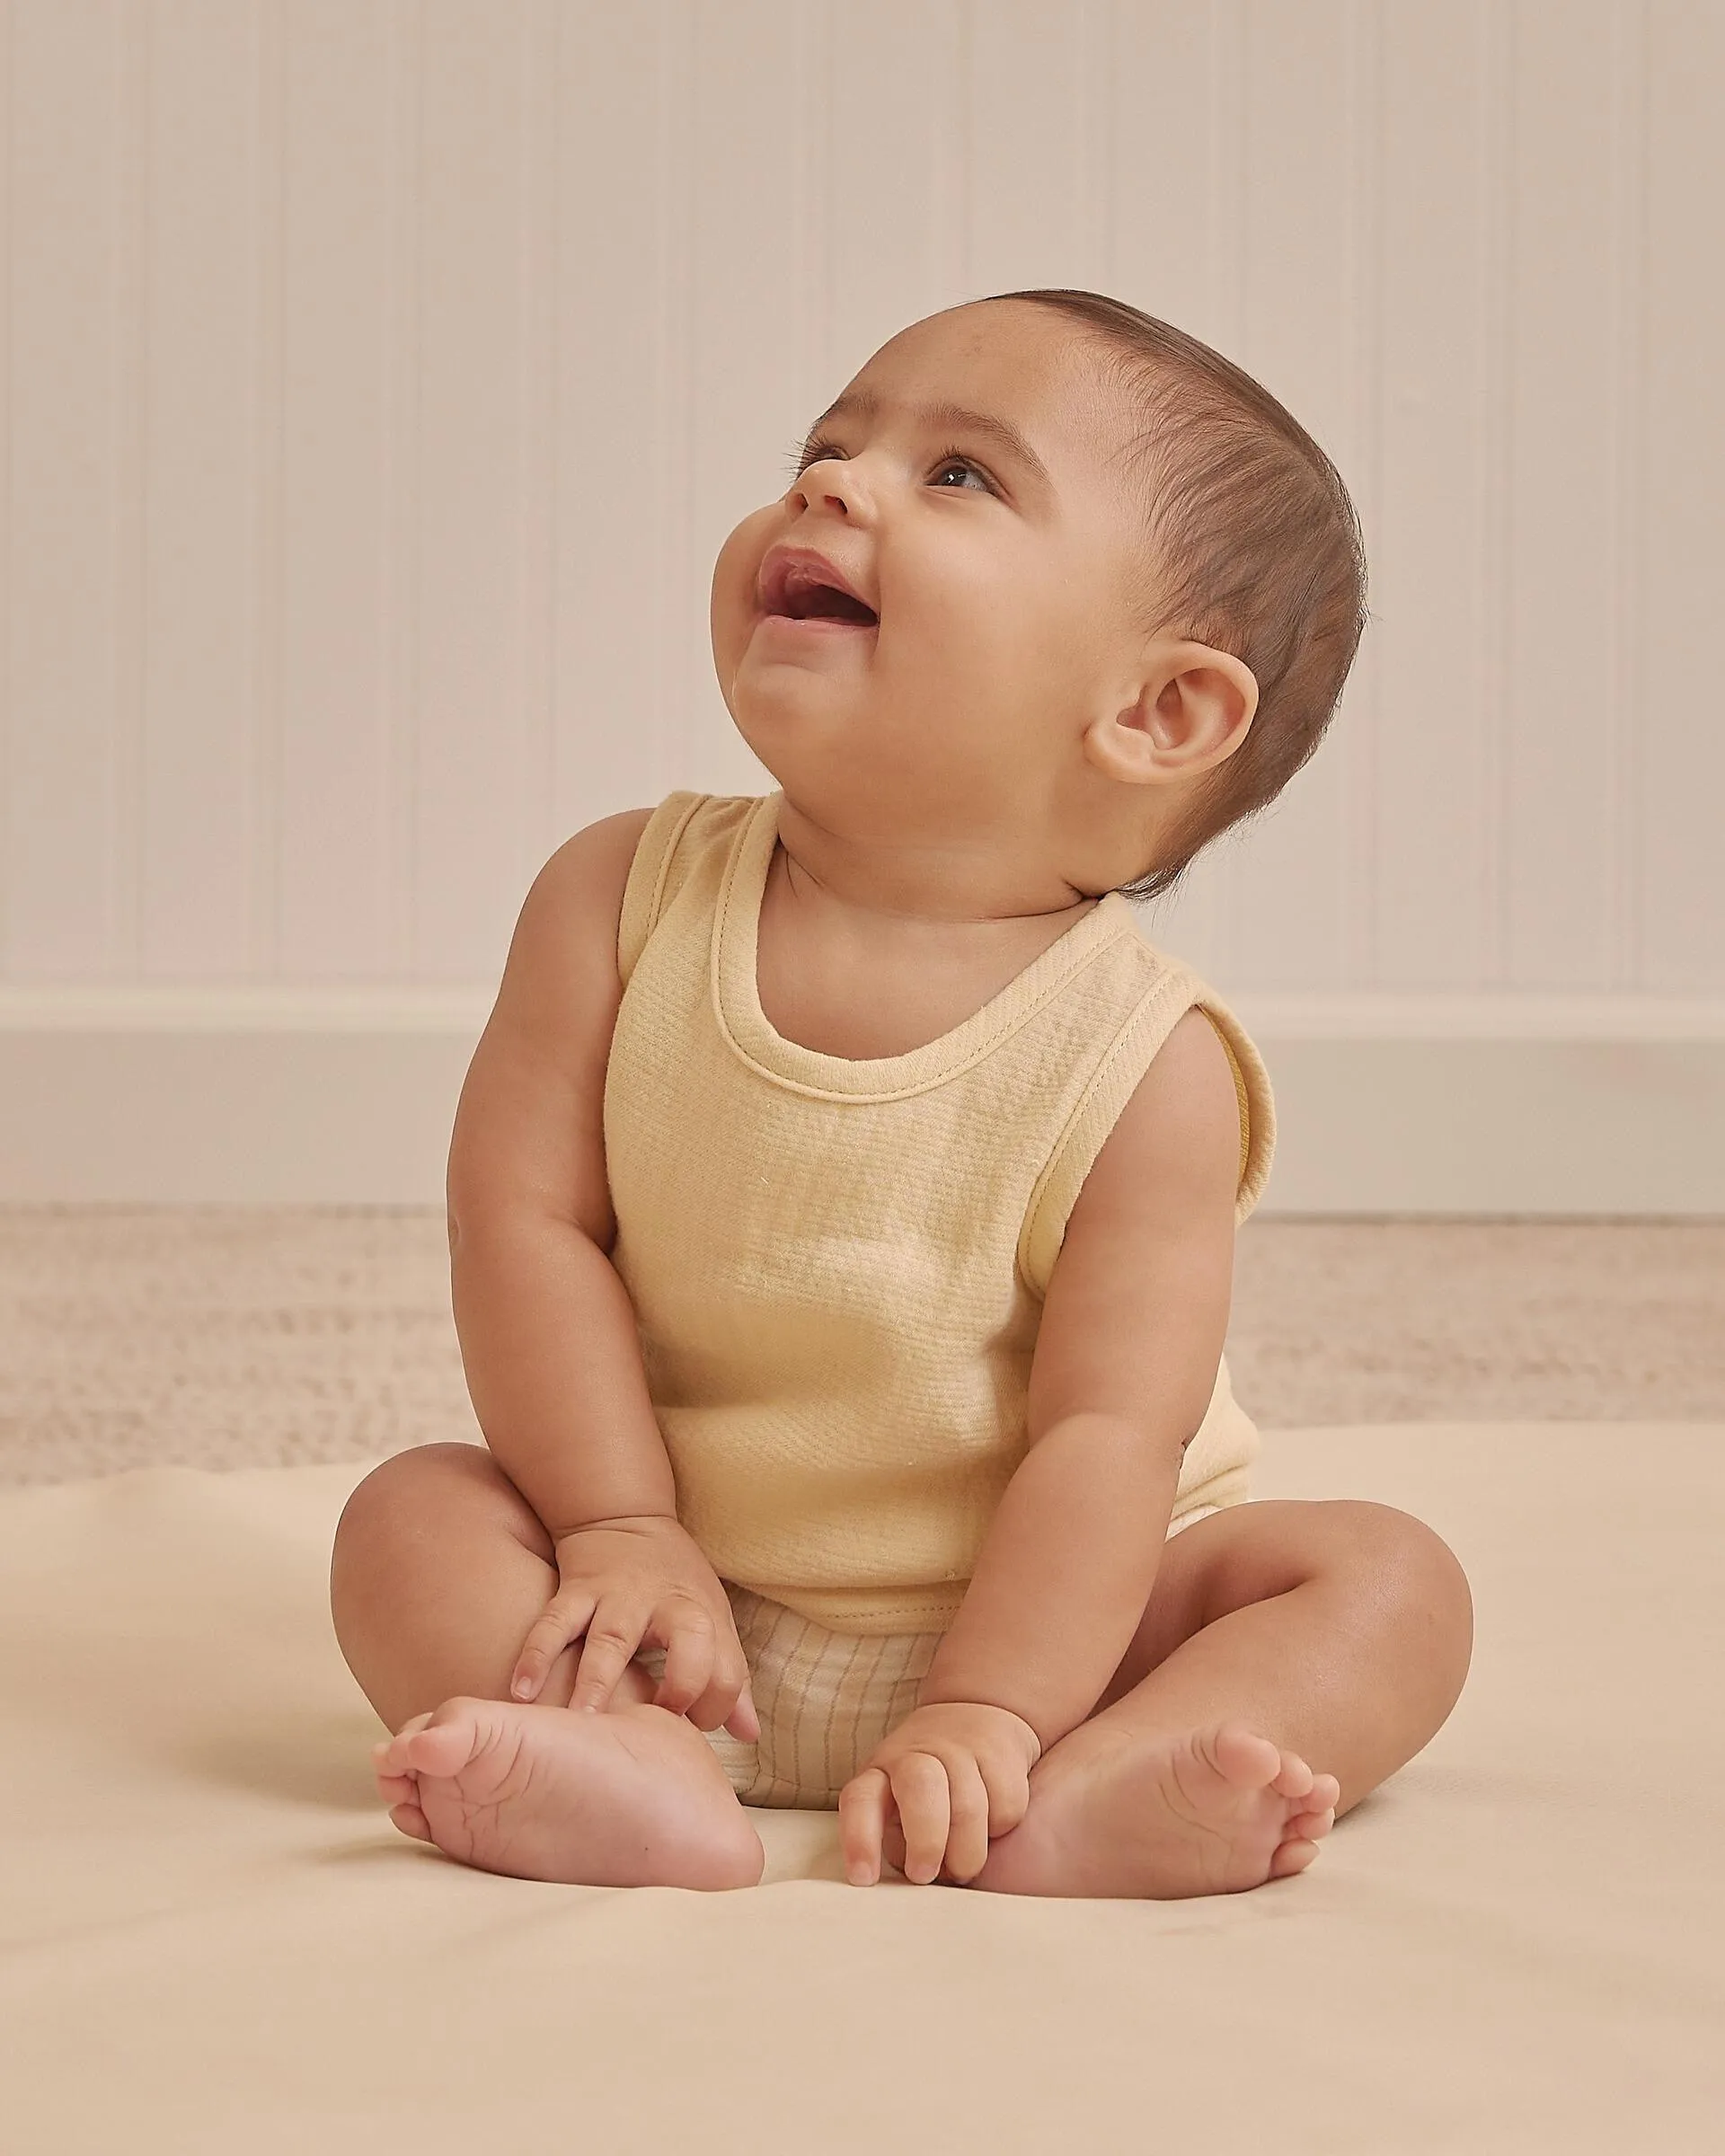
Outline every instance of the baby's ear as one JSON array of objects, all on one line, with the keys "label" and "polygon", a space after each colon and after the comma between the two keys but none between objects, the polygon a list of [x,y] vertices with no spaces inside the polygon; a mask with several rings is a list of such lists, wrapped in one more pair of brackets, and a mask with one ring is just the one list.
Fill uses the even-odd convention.
[{"label": "baby's ear", "polygon": [[1234,753],[1249,730],[1258,702],[1258,684],[1250,668],[1231,654],[1192,641],[1167,642],[1152,649],[1136,700],[1092,727],[1086,738],[1087,754],[1112,775],[1132,783],[1172,783],[1189,779],[1219,764]]},{"label": "baby's ear", "polygon": [[1146,732],[1172,774],[1189,778],[1222,762],[1239,747],[1251,726],[1258,705],[1259,687],[1252,670],[1232,654],[1196,642],[1183,642],[1167,649],[1162,662],[1146,684],[1142,704]]}]

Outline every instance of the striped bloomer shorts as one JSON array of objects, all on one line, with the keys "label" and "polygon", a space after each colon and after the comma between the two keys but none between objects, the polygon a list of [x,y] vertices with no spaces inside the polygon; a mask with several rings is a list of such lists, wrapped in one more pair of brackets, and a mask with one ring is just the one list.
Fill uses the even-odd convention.
[{"label": "striped bloomer shorts", "polygon": [[[836,1810],[840,1793],[889,1731],[916,1708],[918,1688],[944,1635],[942,1631],[862,1636],[836,1632],[733,1582],[723,1581],[748,1666],[761,1732],[757,1742],[739,1741],[722,1727],[704,1733],[742,1804],[765,1807]],[[633,1657],[657,1683],[664,1676],[665,1649],[642,1646]],[[1219,1507],[1197,1508],[1172,1524],[1171,1536]]]}]

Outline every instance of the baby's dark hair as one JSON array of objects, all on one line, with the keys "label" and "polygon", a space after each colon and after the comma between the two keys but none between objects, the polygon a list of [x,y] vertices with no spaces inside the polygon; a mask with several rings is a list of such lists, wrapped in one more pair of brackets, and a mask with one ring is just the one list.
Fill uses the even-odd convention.
[{"label": "baby's dark hair", "polygon": [[1344,483],[1324,452],[1261,384],[1207,345],[1120,301],[1083,290],[1036,289],[990,296],[1055,308],[1085,325],[1110,351],[1145,412],[1146,429],[1128,448],[1130,465],[1147,483],[1149,527],[1155,556],[1154,620],[1145,623],[1225,649],[1252,668],[1261,693],[1255,718],[1239,748],[1198,781],[1186,817],[1150,872],[1119,888],[1128,898],[1152,898],[1172,889],[1200,850],[1226,829],[1268,807],[1315,750],[1333,714],[1365,626],[1367,567],[1358,517]]}]

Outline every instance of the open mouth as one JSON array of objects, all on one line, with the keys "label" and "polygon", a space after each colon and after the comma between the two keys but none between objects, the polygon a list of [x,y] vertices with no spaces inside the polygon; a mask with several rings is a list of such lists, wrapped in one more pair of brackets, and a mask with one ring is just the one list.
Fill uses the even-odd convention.
[{"label": "open mouth", "polygon": [[768,616],[802,622],[827,622],[849,626],[872,628],[878,625],[879,613],[851,589],[833,565],[810,553],[774,551],[763,566],[760,592],[763,613]]}]

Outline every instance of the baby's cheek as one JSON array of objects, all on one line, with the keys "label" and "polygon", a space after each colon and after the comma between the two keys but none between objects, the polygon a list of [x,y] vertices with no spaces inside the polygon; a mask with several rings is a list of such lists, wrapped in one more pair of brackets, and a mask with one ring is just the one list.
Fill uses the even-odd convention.
[{"label": "baby's cheek", "polygon": [[755,512],[736,527],[721,548],[714,568],[712,598],[712,618],[715,649],[725,643],[739,645],[754,606],[756,585],[762,560],[785,518],[783,505],[774,504]]}]

